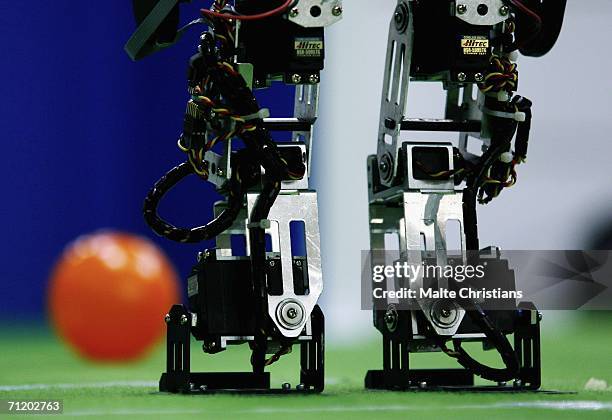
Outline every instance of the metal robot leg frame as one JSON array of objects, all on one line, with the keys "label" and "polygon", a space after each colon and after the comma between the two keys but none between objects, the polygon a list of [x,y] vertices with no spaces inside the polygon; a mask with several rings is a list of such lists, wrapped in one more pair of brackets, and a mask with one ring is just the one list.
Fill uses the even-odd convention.
[{"label": "metal robot leg frame", "polygon": [[[268,285],[268,315],[274,325],[273,335],[268,337],[269,350],[272,354],[279,346],[280,340],[292,340],[300,349],[300,384],[293,388],[285,385],[277,389],[271,388],[270,373],[236,372],[195,373],[190,371],[190,338],[193,334],[198,340],[202,340],[206,352],[213,353],[225,350],[230,345],[252,343],[255,338],[252,332],[239,334],[209,333],[213,330],[218,331],[206,317],[191,312],[182,305],[175,305],[168,315],[167,370],[162,376],[159,386],[161,391],[188,393],[243,392],[250,393],[318,393],[324,390],[324,316],[317,302],[323,287],[322,279],[317,194],[308,189],[308,179],[283,182],[283,187],[268,216],[266,233],[270,239],[270,249],[266,252]],[[234,265],[249,262],[249,244],[248,214],[252,211],[258,197],[258,193],[249,193],[246,200],[246,205],[232,226],[216,238],[216,248],[199,255],[204,264],[219,263]],[[224,300],[226,308],[216,307],[217,314],[221,310],[223,318],[238,319],[237,323],[248,323],[246,319],[232,313],[236,307],[248,306],[252,296],[235,300]],[[246,254],[236,255],[232,245],[232,236],[242,237],[246,246]],[[278,147],[301,147],[303,159],[307,159],[307,144],[292,142]],[[291,227],[294,222],[303,223],[303,237],[294,237]],[[190,299],[198,293],[198,286],[190,277],[189,292]],[[301,240],[304,244],[303,255],[294,255],[293,246]],[[226,207],[226,202],[218,202],[215,207],[215,215],[220,214]],[[218,286],[210,285],[213,291],[227,297],[226,292],[217,292]],[[247,263],[244,275],[250,275]],[[228,274],[233,277],[239,276],[236,271]],[[199,333],[203,328],[206,332],[202,337]]]},{"label": "metal robot leg frame", "polygon": [[[516,319],[514,337],[514,348],[520,363],[520,374],[512,384],[500,383],[493,385],[476,385],[474,375],[466,369],[461,368],[453,369],[411,369],[410,360],[411,349],[423,343],[422,337],[417,339],[411,332],[411,318],[415,315],[408,312],[398,312],[397,328],[394,332],[386,331],[382,332],[383,370],[371,370],[367,372],[365,379],[365,387],[369,389],[390,390],[402,390],[499,391],[538,390],[541,384],[540,335],[540,322],[537,311],[533,308],[522,310]],[[384,319],[386,314],[378,312],[375,316],[375,324],[377,319]],[[466,340],[473,341],[473,338],[465,337]]]},{"label": "metal robot leg frame", "polygon": [[[248,372],[192,372],[190,366],[191,340],[192,330],[195,320],[190,312],[182,305],[174,305],[171,310],[166,320],[167,324],[167,351],[166,372],[162,374],[159,384],[160,391],[175,393],[206,393],[235,392],[240,391],[250,393],[318,393],[322,391],[324,386],[324,366],[323,362],[324,346],[324,319],[322,311],[317,305],[312,312],[308,324],[308,329],[311,333],[310,339],[300,342],[300,385],[293,389],[287,388],[271,389],[269,372],[258,373]],[[242,337],[247,340],[253,337]]]},{"label": "metal robot leg frame", "polygon": [[[211,310],[225,320],[221,328],[209,320],[206,313],[192,313],[182,305],[174,305],[166,319],[168,329],[167,348],[167,369],[160,381],[160,390],[168,392],[221,392],[280,393],[292,392],[315,393],[322,392],[324,388],[324,316],[317,302],[323,287],[322,279],[317,194],[313,191],[292,188],[301,187],[309,188],[307,180],[286,182],[268,216],[266,233],[270,238],[271,248],[266,252],[267,264],[269,318],[274,325],[268,340],[270,354],[274,353],[282,340],[291,340],[300,347],[300,384],[292,389],[286,385],[279,389],[271,389],[269,372],[257,373],[249,372],[194,373],[190,371],[190,338],[193,334],[198,340],[203,340],[205,352],[214,353],[225,350],[229,345],[251,343],[256,339],[251,331],[235,335],[225,333],[226,329],[241,323],[248,324],[248,315],[234,315],[235,308],[249,305],[253,298],[247,293],[246,297],[232,299],[226,293],[241,294],[237,291],[220,290],[234,285],[221,286],[211,279],[209,288],[202,292],[202,283],[192,275],[189,280],[188,294],[191,300],[200,294],[209,307],[213,304],[207,300],[206,292],[223,297],[225,306]],[[233,265],[245,264],[246,271],[225,271],[231,277],[250,276],[249,265],[249,233],[247,216],[251,211],[258,197],[257,193],[247,194],[246,206],[232,226],[216,238],[217,248],[200,254],[201,263],[209,265],[215,263]],[[246,244],[246,255],[235,255],[232,246],[232,236],[243,236]],[[303,238],[294,237],[290,226],[294,222],[303,223]],[[291,247],[300,240],[304,241],[305,255],[295,255]],[[226,202],[219,202],[215,207],[215,213],[220,214],[225,207]],[[196,303],[195,308],[201,307],[203,303]],[[286,147],[295,147],[295,142]]]},{"label": "metal robot leg frame", "polygon": [[[456,307],[456,321],[449,325],[442,325],[436,317],[435,300],[419,300],[421,311],[397,310],[398,301],[389,297],[387,310],[373,310],[374,325],[382,333],[383,369],[367,371],[365,386],[369,389],[404,390],[437,390],[515,391],[522,389],[534,390],[539,388],[541,383],[540,344],[540,316],[534,306],[526,306],[517,311],[494,311],[489,315],[495,322],[506,325],[505,332],[514,335],[514,350],[520,365],[519,373],[512,384],[503,383],[483,386],[475,386],[475,375],[465,368],[449,369],[412,369],[410,363],[410,353],[441,351],[424,330],[426,325],[433,327],[436,333],[454,340],[482,342],[484,349],[488,344],[486,336],[470,326],[464,310]],[[450,251],[461,251],[464,255],[458,257],[465,258],[465,246],[460,250],[448,250],[446,244],[446,223],[451,220],[459,221],[465,231],[461,191],[430,191],[426,193],[415,191],[390,190],[376,194],[371,191],[370,216],[370,239],[372,251],[385,251],[385,235],[397,235],[400,248],[400,255],[411,256],[411,263],[419,264],[414,259],[423,251],[436,250],[437,264],[446,264],[441,260]],[[376,156],[370,156],[368,170],[370,174],[376,174]],[[373,252],[372,265],[387,263],[374,258],[384,258],[382,253]],[[378,180],[374,175],[370,180],[370,186],[377,186]],[[421,287],[422,279],[417,279],[411,287]],[[387,284],[387,290],[392,290],[394,284]],[[460,240],[465,244],[465,234]]]}]

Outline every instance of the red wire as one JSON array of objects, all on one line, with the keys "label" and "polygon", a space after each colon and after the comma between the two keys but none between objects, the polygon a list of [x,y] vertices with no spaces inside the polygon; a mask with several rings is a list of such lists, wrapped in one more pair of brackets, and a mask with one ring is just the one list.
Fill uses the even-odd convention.
[{"label": "red wire", "polygon": [[206,9],[201,9],[201,13],[208,17],[212,17],[221,19],[232,20],[250,21],[263,19],[277,15],[282,13],[290,7],[294,0],[287,0],[284,4],[276,8],[269,11],[258,14],[252,15],[234,15],[227,13],[221,13]]},{"label": "red wire", "polygon": [[541,27],[542,23],[542,20],[540,16],[532,10],[523,4],[521,1],[517,0],[510,0],[513,5],[519,9],[524,13],[528,15],[537,23],[538,27]]}]

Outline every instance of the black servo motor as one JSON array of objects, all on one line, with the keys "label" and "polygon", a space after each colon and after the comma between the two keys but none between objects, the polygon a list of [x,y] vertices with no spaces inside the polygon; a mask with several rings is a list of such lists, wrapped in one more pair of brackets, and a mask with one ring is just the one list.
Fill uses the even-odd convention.
[{"label": "black servo motor", "polygon": [[415,2],[413,7],[414,17],[414,43],[411,76],[423,80],[442,80],[466,82],[475,82],[477,73],[484,74],[488,66],[492,51],[491,26],[480,26],[467,24],[451,13],[453,1],[422,1]]},{"label": "black servo motor", "polygon": [[[314,83],[319,82],[319,75],[324,66],[324,31],[323,27],[305,28],[292,22],[287,18],[287,14],[282,14],[262,20],[241,22],[238,34],[238,61],[242,63],[251,63],[254,67],[254,86],[264,86],[269,79],[280,77],[287,84]],[[238,13],[248,15],[260,13],[282,5],[284,0],[255,1],[251,0],[236,0],[236,9]]]}]

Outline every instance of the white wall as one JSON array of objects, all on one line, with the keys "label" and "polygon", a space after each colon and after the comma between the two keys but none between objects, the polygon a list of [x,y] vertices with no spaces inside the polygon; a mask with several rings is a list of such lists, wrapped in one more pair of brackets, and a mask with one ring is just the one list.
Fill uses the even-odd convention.
[{"label": "white wall", "polygon": [[[520,94],[534,100],[534,118],[528,163],[518,168],[519,182],[491,204],[479,207],[479,226],[482,245],[495,244],[506,249],[577,249],[583,247],[587,237],[604,217],[612,220],[612,201],[610,153],[612,149],[612,73],[612,46],[612,0],[569,0],[567,17],[563,33],[554,51],[541,59],[520,59]],[[328,321],[329,341],[344,344],[348,339],[374,335],[370,312],[360,311],[360,250],[369,248],[368,237],[366,157],[375,151],[388,23],[396,4],[394,0],[344,0],[344,21],[328,29],[327,60],[322,82],[322,100],[314,156],[314,183],[320,194],[320,212],[325,290],[323,301]],[[440,84],[411,84],[409,116],[442,117],[444,97]]]}]

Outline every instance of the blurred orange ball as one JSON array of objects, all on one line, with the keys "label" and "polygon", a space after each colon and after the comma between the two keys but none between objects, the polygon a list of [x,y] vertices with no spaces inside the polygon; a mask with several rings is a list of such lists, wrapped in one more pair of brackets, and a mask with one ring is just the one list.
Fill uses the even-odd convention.
[{"label": "blurred orange ball", "polygon": [[123,233],[105,232],[80,237],[68,246],[60,258],[51,276],[48,299],[51,320],[57,332],[80,354],[89,359],[99,361],[128,361],[137,359],[145,354],[165,333],[164,316],[173,304],[179,302],[178,281],[177,275],[167,257],[152,242],[136,236]]}]

